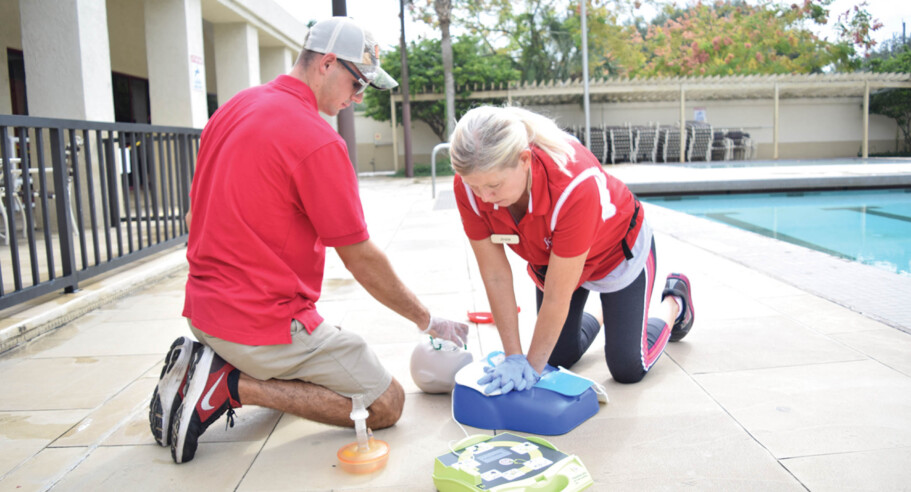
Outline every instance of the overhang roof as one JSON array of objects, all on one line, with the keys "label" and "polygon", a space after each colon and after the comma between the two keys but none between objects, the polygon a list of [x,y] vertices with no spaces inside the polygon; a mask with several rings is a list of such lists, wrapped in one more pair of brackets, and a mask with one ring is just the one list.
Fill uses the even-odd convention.
[{"label": "overhang roof", "polygon": [[307,31],[306,25],[290,15],[276,3],[271,0],[201,0],[201,11],[203,20],[214,23],[248,23],[257,29],[260,47],[284,47],[297,53],[302,47],[303,36]]},{"label": "overhang roof", "polygon": [[[911,73],[877,73],[859,72],[857,73],[717,76],[705,77],[625,78],[612,78],[589,81],[590,101],[595,102],[646,102],[679,101],[682,91],[686,99],[705,100],[772,99],[777,89],[779,98],[854,97],[863,96],[866,90],[874,91],[885,88],[911,88]],[[496,99],[521,100],[523,104],[554,104],[580,102],[584,89],[582,80],[533,82],[503,84],[497,87],[471,87],[469,99]],[[410,99],[414,101],[443,99],[443,94],[429,91],[412,95]],[[401,92],[392,94],[395,101],[401,101]]]}]

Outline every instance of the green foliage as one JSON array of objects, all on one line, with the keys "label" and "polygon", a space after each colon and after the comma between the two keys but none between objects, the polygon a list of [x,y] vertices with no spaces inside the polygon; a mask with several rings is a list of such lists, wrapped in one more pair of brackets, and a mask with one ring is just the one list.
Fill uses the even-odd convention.
[{"label": "green foliage", "polygon": [[[444,158],[437,161],[436,166],[436,176],[453,176],[455,173],[451,166],[449,159]],[[415,163],[413,170],[413,177],[432,176],[430,163]],[[397,171],[394,176],[399,177],[406,177],[406,170],[403,168]]]},{"label": "green foliage", "polygon": [[833,43],[819,38],[806,26],[810,23],[824,23],[828,20],[826,7],[833,0],[806,1],[801,5],[780,5],[768,0],[762,0],[755,5],[740,1],[734,2],[699,3],[683,9],[670,5],[644,33],[632,32],[629,41],[630,48],[617,54],[621,65],[626,66],[632,76],[700,76],[822,72],[825,67],[853,68],[857,65],[853,43],[845,39],[857,29],[863,29],[866,36],[857,34],[862,41],[868,41],[869,33],[878,27],[869,24],[870,17],[846,17],[842,30],[842,40]]},{"label": "green foliage", "polygon": [[[906,151],[911,150],[911,89],[884,89],[871,94],[870,111],[875,114],[880,114],[894,119],[902,134]],[[911,73],[911,48],[904,46],[891,52],[891,56],[871,59],[868,63],[869,68],[874,72],[896,72]]]},{"label": "green foliage", "polygon": [[[473,86],[491,87],[517,80],[520,73],[512,67],[512,62],[505,56],[493,53],[476,37],[464,36],[453,42],[454,69],[453,73],[456,89],[456,119],[469,110],[473,103],[467,99]],[[411,94],[430,92],[443,94],[444,78],[440,40],[425,39],[409,44],[408,51],[409,88]],[[426,122],[441,141],[445,141],[445,101],[441,99],[436,101],[411,101],[411,118]],[[364,98],[365,115],[379,121],[391,120],[389,93],[368,90]],[[385,62],[384,67],[391,76],[399,80],[401,75],[401,64]],[[384,60],[401,60],[400,49],[384,54]],[[396,104],[397,122],[401,124],[401,104]]]},{"label": "green foliage", "polygon": [[[616,75],[641,76],[681,76],[798,73],[813,73],[825,70],[856,70],[862,60],[857,51],[868,52],[874,44],[871,34],[882,26],[867,11],[865,1],[842,13],[830,12],[832,0],[805,0],[792,4],[769,0],[732,0],[690,3],[682,7],[656,0],[650,3],[665,3],[664,10],[649,24],[636,15],[641,0],[586,0],[587,32],[589,48],[589,75],[594,78]],[[491,51],[509,56],[523,81],[566,80],[582,76],[580,0],[452,0],[453,25],[481,37]],[[818,38],[809,27],[832,23],[838,35],[834,41]],[[425,4],[415,15],[426,22],[433,22],[428,7],[433,0],[414,0]]]},{"label": "green foliage", "polygon": [[[431,25],[438,25],[440,11],[450,12],[454,32],[468,32],[453,43],[456,93],[456,119],[474,104],[466,100],[473,86],[488,88],[509,82],[580,79],[582,72],[580,1],[586,1],[590,77],[595,79],[615,75],[647,77],[804,73],[857,69],[862,61],[857,49],[867,54],[875,43],[870,35],[882,25],[868,14],[864,2],[833,18],[829,8],[834,0],[805,0],[792,4],[780,4],[775,0],[719,0],[713,3],[689,3],[686,7],[668,6],[649,24],[635,13],[642,3],[660,4],[669,0],[410,0],[412,16]],[[444,82],[440,41],[424,39],[409,45],[409,81],[412,95],[429,91],[443,94]],[[445,101],[411,101],[411,118],[426,122],[441,140],[445,140]],[[369,90],[365,98],[366,115],[381,121],[390,120],[389,95]],[[839,38],[833,41],[818,38],[809,27],[833,21]],[[399,49],[386,54],[388,70],[395,78],[400,78]],[[401,121],[401,105],[397,105],[397,121]]]},{"label": "green foliage", "polygon": [[[580,4],[577,0],[453,0],[453,17],[460,27],[481,38],[491,51],[506,55],[512,60],[514,68],[520,72],[520,81],[565,80],[582,77]],[[617,17],[618,8],[609,8],[620,4],[631,5],[627,0],[587,0],[587,26],[589,49],[589,73],[591,77],[607,76],[619,72],[610,55],[613,49],[626,39]],[[426,21],[426,14],[421,19]]]}]

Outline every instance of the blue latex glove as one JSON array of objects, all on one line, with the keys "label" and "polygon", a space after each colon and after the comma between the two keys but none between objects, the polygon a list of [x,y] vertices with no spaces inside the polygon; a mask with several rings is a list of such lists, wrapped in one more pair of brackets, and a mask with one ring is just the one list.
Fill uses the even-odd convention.
[{"label": "blue latex glove", "polygon": [[490,394],[499,389],[503,395],[513,390],[520,391],[532,388],[541,376],[530,366],[524,354],[515,354],[507,357],[495,367],[485,367],[485,376],[478,380],[477,384],[487,384],[483,393]]}]

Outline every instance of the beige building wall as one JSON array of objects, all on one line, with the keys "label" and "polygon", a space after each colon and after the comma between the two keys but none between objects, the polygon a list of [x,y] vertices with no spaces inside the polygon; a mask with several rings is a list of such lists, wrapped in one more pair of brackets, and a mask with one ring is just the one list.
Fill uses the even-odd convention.
[{"label": "beige building wall", "polygon": [[107,0],[108,18],[108,29],[110,45],[111,71],[145,79],[149,79],[146,51],[145,21],[143,3],[132,0]]},{"label": "beige building wall", "polygon": [[[779,103],[779,159],[786,159],[858,157],[861,148],[863,135],[863,110],[861,97],[781,99]],[[697,109],[703,112],[714,129],[741,129],[749,134],[757,146],[758,154],[755,159],[771,159],[773,155],[774,114],[773,99],[760,100],[687,101],[685,113],[686,120],[693,120]],[[680,123],[680,107],[678,102],[639,102],[635,103],[597,103],[591,105],[591,126],[636,125],[660,124],[673,126]],[[897,151],[898,129],[893,119],[871,113],[869,121],[870,154]],[[577,105],[531,106],[529,108],[554,117],[561,126],[584,125],[584,115]]]},{"label": "beige building wall", "polygon": [[[404,127],[399,123],[396,128],[397,148],[399,156],[398,161],[398,168],[395,167],[393,156],[393,133],[390,121],[380,122],[364,116],[364,112],[355,112],[355,124],[358,158],[358,172],[362,173],[381,172],[389,173],[405,167],[404,152]],[[429,165],[432,151],[435,145],[441,143],[439,139],[424,122],[412,119],[412,152],[414,165]]]},{"label": "beige building wall", "polygon": [[[860,156],[863,133],[862,97],[825,98],[781,99],[779,103],[779,159],[853,158]],[[685,118],[693,121],[697,110],[706,115],[706,121],[716,129],[736,129],[750,133],[757,151],[753,159],[770,160],[774,154],[774,116],[773,99],[760,100],[686,101]],[[679,102],[593,103],[590,110],[592,127],[625,125],[678,125],[680,118]],[[394,172],[391,122],[378,122],[366,117],[362,112],[355,114],[358,146],[359,172]],[[900,144],[898,128],[893,119],[871,113],[869,120],[869,154],[896,152]],[[425,123],[413,119],[412,145],[415,165],[429,164],[433,147],[441,142]],[[584,115],[580,105],[527,106],[553,118],[563,127],[584,126]],[[396,133],[400,168],[404,168],[403,128],[399,122]]]}]

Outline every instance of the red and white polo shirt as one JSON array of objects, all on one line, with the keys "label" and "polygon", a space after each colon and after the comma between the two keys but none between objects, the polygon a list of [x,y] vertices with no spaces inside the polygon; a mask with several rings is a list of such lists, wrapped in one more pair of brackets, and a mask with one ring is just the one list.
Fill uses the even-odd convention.
[{"label": "red and white polo shirt", "polygon": [[509,244],[510,248],[529,263],[529,273],[540,287],[544,286],[534,273],[534,269],[548,264],[551,253],[564,257],[573,257],[589,251],[578,286],[590,280],[603,279],[626,260],[621,243],[625,238],[631,248],[635,244],[644,220],[644,213],[640,207],[635,227],[629,228],[638,201],[623,182],[604,172],[596,158],[579,141],[572,141],[576,156],[567,164],[565,173],[542,149],[532,146],[531,189],[527,213],[517,224],[508,210],[482,201],[457,175],[454,181],[454,191],[466,235],[473,240],[484,240],[493,234],[516,235],[519,239],[518,244]]}]

